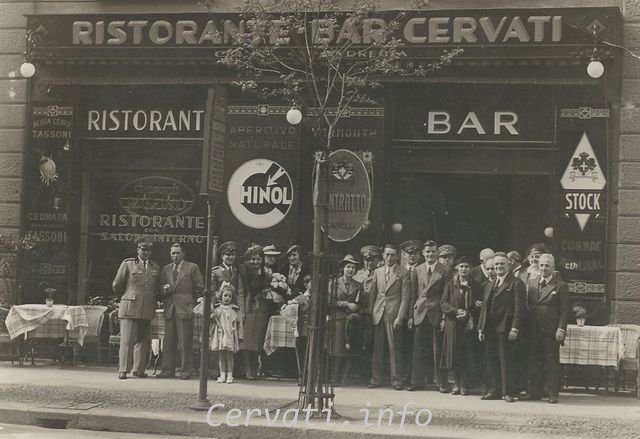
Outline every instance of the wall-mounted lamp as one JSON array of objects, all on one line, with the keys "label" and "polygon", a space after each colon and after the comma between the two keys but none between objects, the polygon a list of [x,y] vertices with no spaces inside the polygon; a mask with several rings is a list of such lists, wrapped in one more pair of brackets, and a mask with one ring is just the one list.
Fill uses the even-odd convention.
[{"label": "wall-mounted lamp", "polygon": [[596,79],[601,77],[604,73],[604,66],[602,62],[598,58],[598,53],[596,48],[594,48],[589,64],[587,66],[587,72],[590,77]]},{"label": "wall-mounted lamp", "polygon": [[34,76],[36,71],[35,66],[31,62],[25,61],[20,67],[20,73],[23,77],[28,78],[30,78]]},{"label": "wall-mounted lamp", "polygon": [[302,115],[301,111],[297,108],[296,107],[292,107],[287,111],[286,118],[288,122],[292,125],[298,125],[302,120]]},{"label": "wall-mounted lamp", "polygon": [[34,36],[32,31],[28,30],[24,37],[26,41],[24,55],[24,61],[20,67],[19,71],[23,78],[30,78],[34,76],[36,71],[35,65],[30,62],[31,58],[31,50],[34,43]]},{"label": "wall-mounted lamp", "polygon": [[391,226],[392,231],[395,233],[401,233],[403,229],[403,225],[400,223],[393,223]]}]

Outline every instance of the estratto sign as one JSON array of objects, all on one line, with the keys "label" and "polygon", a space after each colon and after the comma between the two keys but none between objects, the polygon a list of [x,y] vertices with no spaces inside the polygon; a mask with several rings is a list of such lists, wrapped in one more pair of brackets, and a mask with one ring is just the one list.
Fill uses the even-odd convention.
[{"label": "estratto sign", "polygon": [[345,149],[341,149],[333,152],[329,155],[331,180],[328,201],[328,234],[330,239],[337,242],[346,242],[354,238],[368,222],[372,198],[372,193],[370,179],[366,168],[362,160],[352,151]]},{"label": "estratto sign", "polygon": [[228,203],[232,213],[245,226],[255,229],[265,229],[275,226],[285,218],[293,203],[293,187],[291,179],[288,173],[280,164],[268,159],[258,158],[246,162],[237,168],[228,183],[227,194]]}]

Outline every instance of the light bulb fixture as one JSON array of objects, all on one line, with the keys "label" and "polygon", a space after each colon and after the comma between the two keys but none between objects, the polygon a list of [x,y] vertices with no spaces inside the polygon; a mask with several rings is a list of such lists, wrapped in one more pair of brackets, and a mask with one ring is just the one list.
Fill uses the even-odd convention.
[{"label": "light bulb fixture", "polygon": [[587,66],[587,72],[590,77],[594,79],[600,78],[604,73],[605,69],[603,63],[599,60],[598,53],[596,48],[594,48],[589,64]]},{"label": "light bulb fixture", "polygon": [[553,238],[554,234],[554,228],[550,226],[549,226],[544,229],[544,234],[546,238],[551,239]]},{"label": "light bulb fixture", "polygon": [[403,225],[400,223],[393,223],[391,226],[392,231],[395,233],[401,233],[403,229]]},{"label": "light bulb fixture", "polygon": [[30,62],[26,61],[20,66],[20,74],[25,78],[30,78],[34,76],[36,71],[35,65]]},{"label": "light bulb fixture", "polygon": [[292,125],[298,125],[302,120],[302,113],[299,109],[294,106],[287,111],[286,116],[287,121]]}]

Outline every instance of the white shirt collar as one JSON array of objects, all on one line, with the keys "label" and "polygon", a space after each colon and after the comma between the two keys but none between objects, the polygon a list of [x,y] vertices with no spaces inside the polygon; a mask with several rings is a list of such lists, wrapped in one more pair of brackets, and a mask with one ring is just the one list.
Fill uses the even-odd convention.
[{"label": "white shirt collar", "polygon": [[505,279],[507,276],[507,274],[505,274],[505,275],[497,277],[497,285],[500,286],[504,283]]},{"label": "white shirt collar", "polygon": [[432,264],[427,264],[427,268],[432,272],[436,271],[435,270],[436,264],[437,266],[437,261]]}]

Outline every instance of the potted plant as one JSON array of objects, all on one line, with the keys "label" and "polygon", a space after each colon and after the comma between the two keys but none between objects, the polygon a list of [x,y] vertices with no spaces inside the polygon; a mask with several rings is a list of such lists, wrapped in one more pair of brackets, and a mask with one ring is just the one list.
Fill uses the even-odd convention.
[{"label": "potted plant", "polygon": [[587,310],[586,310],[585,306],[578,302],[572,307],[576,320],[576,324],[580,327],[584,326],[586,319]]}]

